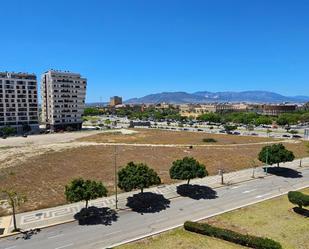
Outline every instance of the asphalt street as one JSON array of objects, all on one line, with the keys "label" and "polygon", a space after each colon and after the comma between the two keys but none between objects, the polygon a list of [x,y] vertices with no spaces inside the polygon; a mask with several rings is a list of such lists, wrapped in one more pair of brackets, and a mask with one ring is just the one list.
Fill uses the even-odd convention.
[{"label": "asphalt street", "polygon": [[181,197],[169,200],[155,196],[153,203],[147,199],[147,209],[143,210],[127,211],[121,211],[114,215],[110,210],[104,210],[100,219],[83,222],[73,222],[44,229],[38,233],[33,235],[30,239],[23,239],[21,235],[4,238],[0,240],[0,249],[77,249],[81,248],[86,249],[92,249],[109,248],[121,243],[133,240],[147,236],[182,225],[187,220],[198,220],[251,204],[283,194],[289,191],[309,186],[309,169],[304,169],[300,171],[303,177],[287,176],[276,176],[244,182],[240,184],[222,187],[215,189],[201,189],[197,186],[194,187],[195,194],[190,194],[186,197]]}]

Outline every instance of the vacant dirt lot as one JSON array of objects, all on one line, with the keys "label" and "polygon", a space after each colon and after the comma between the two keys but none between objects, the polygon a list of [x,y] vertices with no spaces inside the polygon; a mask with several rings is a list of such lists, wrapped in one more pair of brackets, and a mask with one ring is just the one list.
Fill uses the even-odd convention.
[{"label": "vacant dirt lot", "polygon": [[[112,194],[114,189],[114,155],[115,145],[88,145],[86,142],[83,146],[63,149],[58,151],[47,151],[43,154],[36,155],[9,167],[0,169],[0,180],[2,188],[12,187],[18,191],[26,194],[28,198],[28,202],[24,205],[20,211],[30,210],[53,206],[65,203],[64,192],[64,187],[72,178],[81,177],[103,181],[110,191],[109,194]],[[192,156],[205,164],[210,174],[217,174],[219,168],[223,168],[227,171],[233,171],[250,166],[264,144],[254,144],[238,145],[232,144],[229,146],[217,145],[219,146],[202,147],[194,146],[193,149],[158,146],[154,147],[129,145],[117,146],[117,168],[120,168],[130,161],[141,162],[146,163],[157,171],[164,183],[170,183],[169,175],[169,171],[172,161],[187,156]],[[305,145],[300,144],[286,144],[287,148],[293,150],[297,156],[302,156],[306,155]],[[0,210],[0,214],[6,214],[5,210]]]},{"label": "vacant dirt lot", "polygon": [[135,129],[138,133],[129,135],[125,135],[120,133],[102,133],[89,136],[77,139],[77,141],[89,142],[108,143],[132,143],[155,144],[213,144],[203,142],[203,138],[213,138],[218,141],[214,144],[237,144],[254,143],[261,142],[272,141],[273,139],[257,137],[241,136],[230,135],[220,134],[209,134],[202,132],[194,132],[172,131],[157,130]]}]

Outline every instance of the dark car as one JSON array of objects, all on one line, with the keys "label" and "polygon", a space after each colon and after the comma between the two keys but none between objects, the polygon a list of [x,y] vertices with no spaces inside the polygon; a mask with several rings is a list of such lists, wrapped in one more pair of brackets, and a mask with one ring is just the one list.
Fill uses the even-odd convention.
[{"label": "dark car", "polygon": [[297,138],[298,139],[302,137],[299,135],[293,135],[292,138]]},{"label": "dark car", "polygon": [[226,133],[226,131],[224,130],[220,130],[219,133]]},{"label": "dark car", "polygon": [[201,129],[197,129],[197,131],[204,131]]},{"label": "dark car", "polygon": [[240,132],[233,132],[233,135],[240,135]]},{"label": "dark car", "polygon": [[283,136],[281,137],[290,138],[290,135],[284,134],[285,135],[281,135]]}]

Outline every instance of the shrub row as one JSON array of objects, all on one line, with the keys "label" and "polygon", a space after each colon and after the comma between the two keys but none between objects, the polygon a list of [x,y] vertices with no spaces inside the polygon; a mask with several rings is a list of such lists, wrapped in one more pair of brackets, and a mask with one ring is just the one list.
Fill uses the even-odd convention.
[{"label": "shrub row", "polygon": [[213,138],[204,138],[203,141],[204,142],[211,143],[216,142],[218,141]]},{"label": "shrub row", "polygon": [[290,202],[294,204],[299,206],[299,208],[302,208],[304,206],[309,206],[309,195],[307,195],[297,191],[290,191],[288,194],[288,198]]},{"label": "shrub row", "polygon": [[189,231],[205,235],[222,239],[231,242],[241,245],[257,249],[281,249],[282,247],[279,243],[271,239],[259,237],[248,235],[241,234],[237,232],[233,231],[212,226],[208,224],[204,224],[193,222],[188,221],[184,223],[184,228]]}]

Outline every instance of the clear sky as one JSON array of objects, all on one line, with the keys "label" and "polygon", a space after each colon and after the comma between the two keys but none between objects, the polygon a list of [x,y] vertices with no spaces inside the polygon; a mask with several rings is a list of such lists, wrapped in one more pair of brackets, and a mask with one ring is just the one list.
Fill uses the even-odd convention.
[{"label": "clear sky", "polygon": [[34,72],[40,77],[41,73],[51,68],[79,72],[88,79],[87,102],[108,101],[109,96],[120,95],[126,99],[164,91],[185,91],[190,92],[206,90],[211,91],[271,90],[286,95],[309,95],[309,0],[303,0],[125,0],[2,0],[1,4],[0,27],[0,71],[11,71]]}]

